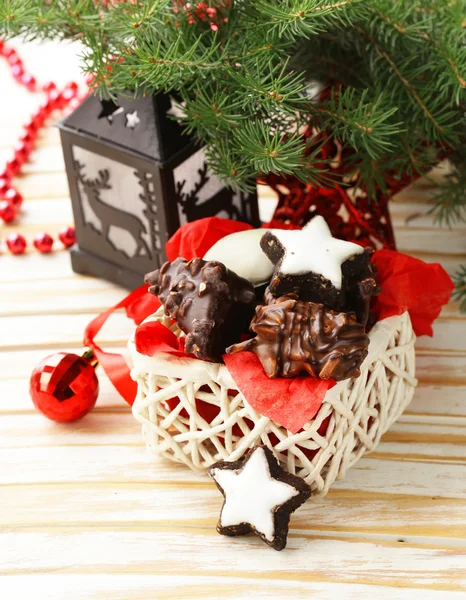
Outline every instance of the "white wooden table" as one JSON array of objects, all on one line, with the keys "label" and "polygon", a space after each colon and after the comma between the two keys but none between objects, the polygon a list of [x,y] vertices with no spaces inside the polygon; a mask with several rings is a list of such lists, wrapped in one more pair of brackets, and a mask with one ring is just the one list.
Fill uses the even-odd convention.
[{"label": "white wooden table", "polygon": [[[80,349],[83,329],[93,316],[122,298],[125,292],[113,284],[72,274],[66,250],[43,257],[33,251],[16,258],[2,250],[0,262],[0,598],[41,600],[174,598],[351,598],[449,599],[466,597],[466,318],[453,303],[446,307],[435,326],[435,338],[421,338],[417,345],[419,387],[409,409],[385,437],[376,452],[361,460],[325,499],[309,503],[294,515],[287,550],[277,554],[254,537],[231,539],[218,536],[215,526],[222,500],[214,484],[182,467],[157,460],[144,449],[139,429],[128,408],[100,371],[101,392],[96,410],[79,423],[68,425],[53,424],[35,411],[28,396],[28,379],[33,366],[48,353]],[[40,144],[18,185],[26,200],[18,226],[0,226],[0,238],[17,229],[30,238],[41,229],[54,234],[72,218],[57,131],[50,129],[40,137]],[[431,224],[426,183],[399,196],[391,207],[400,249],[427,260],[440,261],[451,274],[466,257],[465,226],[449,231]],[[40,102],[16,85],[1,62],[0,164],[7,158],[29,111]],[[23,49],[27,66],[44,81],[51,77],[62,82],[77,74],[74,48],[49,46]],[[133,326],[121,315],[115,315],[98,337],[103,346],[122,351]]]}]

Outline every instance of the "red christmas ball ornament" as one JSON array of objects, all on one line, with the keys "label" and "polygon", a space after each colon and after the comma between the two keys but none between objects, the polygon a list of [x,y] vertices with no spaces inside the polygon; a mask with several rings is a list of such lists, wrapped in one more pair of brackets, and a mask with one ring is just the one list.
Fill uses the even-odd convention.
[{"label": "red christmas ball ornament", "polygon": [[59,232],[58,236],[63,245],[67,248],[71,247],[76,241],[76,236],[74,227],[69,226],[64,228]]},{"label": "red christmas ball ornament", "polygon": [[12,254],[17,255],[23,254],[26,248],[27,244],[25,238],[21,234],[17,233],[11,233],[7,238],[6,243],[9,250]]},{"label": "red christmas ball ornament", "polygon": [[0,217],[5,223],[9,223],[13,221],[17,214],[17,208],[7,200],[2,200],[0,203]]},{"label": "red christmas ball ornament", "polygon": [[42,360],[32,372],[30,380],[30,392],[32,400],[36,408],[51,420],[59,422],[72,422],[84,417],[95,405],[99,389],[99,385],[95,370],[97,362],[91,350],[86,350],[82,356],[69,353],[57,353],[49,356]]},{"label": "red christmas ball ornament", "polygon": [[48,253],[52,250],[53,242],[53,238],[47,233],[39,233],[35,238],[33,243],[36,249],[41,253]]}]

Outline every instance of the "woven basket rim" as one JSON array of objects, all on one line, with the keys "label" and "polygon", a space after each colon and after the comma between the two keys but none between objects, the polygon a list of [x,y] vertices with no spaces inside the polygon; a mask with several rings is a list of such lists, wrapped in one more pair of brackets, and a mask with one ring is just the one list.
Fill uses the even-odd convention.
[{"label": "woven basket rim", "polygon": [[[161,352],[153,356],[149,356],[139,353],[136,349],[133,335],[128,342],[128,348],[131,356],[133,368],[136,371],[161,376],[188,377],[192,381],[203,381],[206,377],[226,387],[237,388],[235,383],[224,363],[212,363],[191,357],[179,357]],[[410,319],[408,311],[398,315],[391,316],[377,322],[368,334],[370,340],[367,356],[360,368],[377,360],[379,355],[385,350],[387,342],[402,320]],[[344,388],[350,384],[351,378],[339,382],[327,392],[326,397],[337,396]],[[163,307],[160,307],[156,312],[146,318],[143,322],[159,321],[163,314]]]}]

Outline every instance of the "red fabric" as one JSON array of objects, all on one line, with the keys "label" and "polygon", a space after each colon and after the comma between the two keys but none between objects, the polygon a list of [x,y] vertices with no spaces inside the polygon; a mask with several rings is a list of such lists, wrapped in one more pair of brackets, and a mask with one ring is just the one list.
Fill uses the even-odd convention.
[{"label": "red fabric", "polygon": [[293,378],[283,378],[269,379],[264,370],[258,357],[253,352],[242,352],[223,356],[224,361],[234,381],[248,402],[256,411],[283,426],[294,434],[298,432],[304,424],[310,421],[318,411],[328,390],[334,386],[336,382],[332,379],[328,380],[314,379],[308,376],[300,376]]},{"label": "red fabric", "polygon": [[439,314],[443,305],[449,301],[454,285],[451,279],[440,264],[434,263],[428,264],[420,260],[393,250],[385,249],[374,252],[372,262],[376,265],[381,291],[375,300],[373,310],[377,320],[381,320],[408,311],[412,322],[413,328],[417,336],[424,335],[432,336],[433,332],[432,325]]},{"label": "red fabric", "polygon": [[183,225],[168,241],[166,245],[166,252],[168,260],[172,261],[179,257],[182,257],[188,260],[198,257],[202,258],[206,253],[216,242],[229,234],[254,228],[251,225],[237,221],[225,219],[221,219],[217,217],[208,217]]}]

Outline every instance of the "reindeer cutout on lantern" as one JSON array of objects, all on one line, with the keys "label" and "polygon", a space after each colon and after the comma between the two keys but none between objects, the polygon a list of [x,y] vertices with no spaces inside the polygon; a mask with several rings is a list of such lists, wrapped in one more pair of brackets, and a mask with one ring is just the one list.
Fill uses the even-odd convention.
[{"label": "reindeer cutout on lantern", "polygon": [[[106,203],[102,201],[100,194],[102,190],[109,190],[113,188],[109,183],[110,177],[110,173],[108,169],[103,169],[98,171],[98,177],[95,179],[89,179],[85,177],[83,173],[84,165],[78,161],[75,161],[76,178],[80,183],[88,201],[89,205],[96,217],[100,222],[100,231],[91,223],[86,222],[82,213],[83,223],[90,226],[99,234],[117,251],[126,252],[115,245],[110,238],[110,230],[112,226],[123,230],[129,233],[134,240],[136,247],[132,259],[141,256],[151,257],[151,252],[143,235],[147,233],[146,227],[142,221],[133,214]],[[81,205],[81,211],[83,214],[83,208]]]},{"label": "reindeer cutout on lantern", "polygon": [[189,222],[218,214],[224,210],[230,219],[241,219],[241,214],[234,202],[234,195],[230,189],[223,187],[212,196],[204,201],[199,199],[199,193],[210,180],[208,173],[208,167],[205,163],[202,168],[198,169],[199,180],[187,194],[184,191],[186,180],[180,181],[176,183],[176,192],[181,211],[186,217],[186,220]]}]

